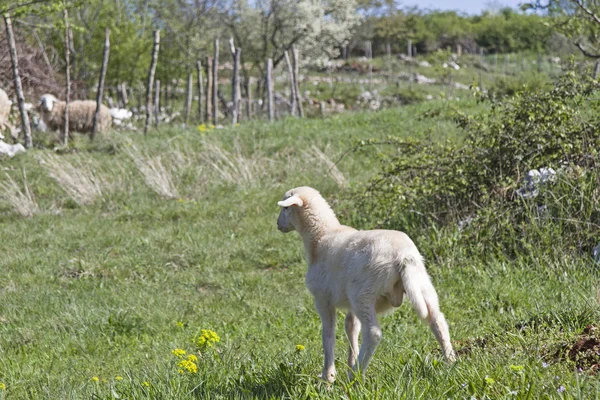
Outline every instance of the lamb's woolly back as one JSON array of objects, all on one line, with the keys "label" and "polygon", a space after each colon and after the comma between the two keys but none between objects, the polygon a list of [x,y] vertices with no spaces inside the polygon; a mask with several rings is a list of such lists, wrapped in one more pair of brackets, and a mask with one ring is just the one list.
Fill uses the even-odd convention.
[{"label": "lamb's woolly back", "polygon": [[[91,132],[93,125],[93,120],[96,109],[97,103],[91,100],[76,100],[69,103],[69,130],[84,133]],[[45,124],[52,130],[62,130],[64,126],[64,111],[67,104],[63,101],[59,101],[52,95],[46,94],[41,97],[40,106]],[[112,123],[112,117],[109,110],[106,106],[102,105],[101,106],[98,122],[98,131],[101,132],[108,130]]]}]

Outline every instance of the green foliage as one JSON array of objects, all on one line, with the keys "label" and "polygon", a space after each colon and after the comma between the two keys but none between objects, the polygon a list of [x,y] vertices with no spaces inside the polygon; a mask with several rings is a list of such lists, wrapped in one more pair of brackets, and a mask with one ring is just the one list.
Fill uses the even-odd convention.
[{"label": "green foliage", "polygon": [[[365,214],[377,216],[380,224],[395,227],[408,227],[419,230],[429,229],[431,223],[442,226],[460,219],[476,219],[480,227],[471,231],[481,240],[485,235],[488,243],[503,243],[502,249],[527,247],[518,241],[526,236],[528,243],[535,243],[534,237],[549,237],[542,235],[527,236],[527,232],[536,230],[565,236],[565,231],[570,233],[563,241],[570,243],[565,247],[589,250],[594,235],[598,235],[598,225],[586,226],[575,223],[566,228],[564,222],[548,223],[552,221],[585,221],[598,218],[597,202],[600,194],[590,182],[599,178],[596,170],[600,145],[599,122],[594,111],[590,110],[590,97],[599,87],[597,82],[586,78],[580,78],[572,71],[566,71],[550,90],[526,91],[516,93],[511,99],[492,99],[489,114],[471,116],[457,110],[451,116],[466,133],[463,142],[434,143],[427,141],[389,139],[388,143],[398,147],[397,155],[381,154],[383,165],[381,172],[366,189]],[[559,171],[559,184],[550,185],[552,190],[546,193],[531,201],[522,200],[516,193],[529,169],[549,167]],[[541,206],[547,218],[541,224],[537,206]],[[574,201],[572,194],[573,188],[577,188]]]},{"label": "green foliage", "polygon": [[532,72],[515,76],[497,76],[487,91],[487,96],[494,98],[500,98],[506,96],[513,96],[523,92],[536,92],[548,89],[551,87],[551,78],[546,74]]},{"label": "green foliage", "polygon": [[552,34],[552,29],[548,26],[549,18],[541,15],[521,13],[507,8],[497,14],[485,12],[476,16],[465,16],[452,11],[441,11],[425,12],[418,10],[396,10],[367,18],[364,24],[375,27],[371,30],[358,29],[362,39],[369,39],[373,41],[373,48],[380,51],[385,48],[386,43],[390,43],[394,52],[405,52],[408,38],[412,40],[412,44],[416,45],[420,54],[432,52],[436,50],[450,48],[455,51],[457,44],[461,44],[465,51],[475,52],[476,48],[483,47],[489,53],[528,51],[539,51],[545,48]]}]

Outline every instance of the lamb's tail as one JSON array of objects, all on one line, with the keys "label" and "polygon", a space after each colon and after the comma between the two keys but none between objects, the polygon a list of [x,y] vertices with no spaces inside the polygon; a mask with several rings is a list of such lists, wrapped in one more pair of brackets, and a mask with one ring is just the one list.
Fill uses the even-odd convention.
[{"label": "lamb's tail", "polygon": [[444,316],[440,309],[438,297],[430,278],[426,271],[422,257],[418,254],[404,260],[404,265],[401,271],[401,277],[405,292],[414,309],[420,318],[428,323],[436,338],[440,344],[447,360],[454,361],[454,354],[450,340],[449,329]]},{"label": "lamb's tail", "polygon": [[422,320],[429,321],[432,313],[439,311],[439,304],[437,294],[426,271],[422,258],[419,254],[405,258],[401,272],[401,278],[405,292],[414,309]]}]

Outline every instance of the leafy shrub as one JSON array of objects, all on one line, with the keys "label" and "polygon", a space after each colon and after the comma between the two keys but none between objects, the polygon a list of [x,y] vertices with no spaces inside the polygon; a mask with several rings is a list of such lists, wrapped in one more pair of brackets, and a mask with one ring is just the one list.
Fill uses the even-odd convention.
[{"label": "leafy shrub", "polygon": [[[588,249],[600,232],[599,190],[600,175],[596,170],[600,145],[599,122],[588,101],[598,86],[596,81],[577,77],[573,71],[567,71],[550,90],[517,93],[512,99],[491,100],[489,114],[473,117],[455,110],[454,120],[466,132],[462,144],[450,143],[436,144],[424,141],[390,139],[388,143],[397,147],[398,155],[380,155],[383,165],[380,174],[372,180],[365,191],[362,203],[367,215],[376,217],[378,225],[420,231],[433,227],[455,227],[459,220],[466,234],[489,251],[489,244],[498,249],[516,251],[527,249],[533,243],[530,238],[559,238],[565,245],[559,248]],[[516,193],[529,169],[551,167],[559,172],[556,182],[545,185],[537,198],[523,199]]]}]

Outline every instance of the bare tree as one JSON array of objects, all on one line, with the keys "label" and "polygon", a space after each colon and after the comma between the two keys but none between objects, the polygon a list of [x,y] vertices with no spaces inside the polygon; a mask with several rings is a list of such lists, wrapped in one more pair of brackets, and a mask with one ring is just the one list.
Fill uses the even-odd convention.
[{"label": "bare tree", "polygon": [[91,140],[94,140],[97,129],[98,123],[98,119],[102,103],[103,94],[106,72],[109,58],[110,48],[110,29],[106,27],[105,36],[104,51],[103,55],[103,59],[97,93],[96,102],[97,103],[96,110],[94,116],[93,126],[92,131],[90,137]]},{"label": "bare tree", "polygon": [[201,61],[197,60],[197,68],[198,90],[198,105],[199,117],[199,121],[201,124],[204,122],[203,107],[203,100],[204,92],[203,83],[202,68]]},{"label": "bare tree", "polygon": [[65,7],[63,11],[63,14],[65,26],[65,43],[66,81],[66,89],[64,117],[64,124],[61,142],[63,146],[66,146],[68,142],[69,130],[69,108],[71,88],[70,75],[70,52],[71,48],[69,30],[70,32],[68,11],[66,7]]},{"label": "bare tree", "polygon": [[214,55],[212,69],[212,82],[213,86],[212,95],[212,114],[213,124],[217,126],[218,118],[218,100],[219,102],[218,93],[218,75],[219,53],[219,40],[215,38],[214,45]]},{"label": "bare tree", "polygon": [[212,102],[212,92],[213,88],[212,79],[212,64],[213,62],[212,57],[208,56],[207,59],[206,71],[207,79],[206,91],[205,112],[205,120],[207,124],[211,120]]},{"label": "bare tree", "polygon": [[193,91],[193,76],[191,71],[188,71],[187,83],[186,98],[186,105],[185,122],[186,128],[188,125],[191,112],[192,101]]},{"label": "bare tree", "polygon": [[304,113],[301,98],[299,86],[299,57],[298,50],[292,46],[293,62],[293,80],[295,88],[294,92],[296,96],[296,102],[298,110],[299,117],[304,117]]},{"label": "bare tree", "polygon": [[232,84],[232,124],[234,125],[238,122],[240,107],[241,92],[241,88],[239,76],[241,55],[241,50],[238,46],[237,50],[234,45],[234,41],[231,37],[230,42],[231,51],[234,63],[233,65]]},{"label": "bare tree", "polygon": [[296,113],[296,101],[297,97],[295,92],[296,86],[295,88],[294,75],[294,69],[287,50],[284,53],[286,62],[288,69],[288,76],[290,87],[290,114],[295,117]]},{"label": "bare tree", "polygon": [[273,76],[273,61],[270,57],[267,61],[266,74],[267,97],[268,109],[268,117],[271,122],[274,120],[274,109]]},{"label": "bare tree", "polygon": [[147,134],[148,129],[150,124],[150,120],[152,111],[152,88],[154,84],[154,78],[156,66],[158,58],[159,47],[160,41],[160,30],[154,30],[154,42],[153,47],[151,64],[149,69],[148,76],[146,91],[146,118],[144,130],[144,134]]},{"label": "bare tree", "polygon": [[21,117],[22,129],[24,133],[25,147],[30,149],[32,145],[31,127],[30,126],[29,117],[25,108],[25,103],[18,64],[18,58],[15,41],[11,18],[9,13],[5,13],[3,16],[7,35],[13,72],[14,85]]},{"label": "bare tree", "polygon": [[155,126],[156,127],[158,127],[159,123],[160,105],[160,90],[161,84],[160,80],[156,80],[155,83],[155,87],[154,106]]}]

